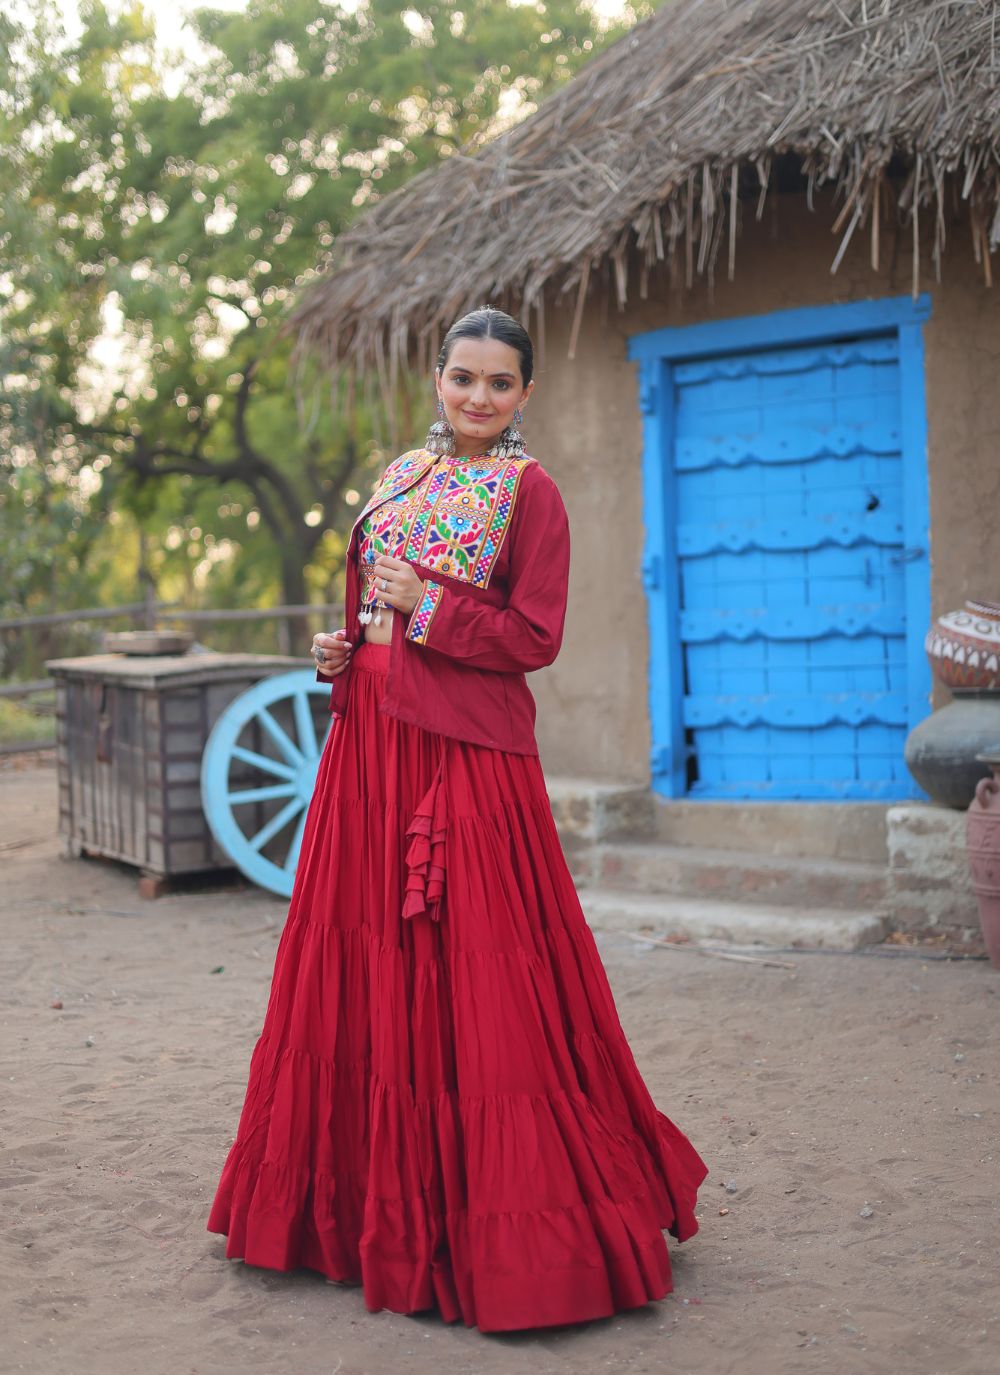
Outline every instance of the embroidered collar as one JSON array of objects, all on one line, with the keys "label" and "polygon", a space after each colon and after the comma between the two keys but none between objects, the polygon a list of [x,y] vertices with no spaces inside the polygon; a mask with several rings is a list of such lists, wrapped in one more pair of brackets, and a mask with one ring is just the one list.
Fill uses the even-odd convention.
[{"label": "embroidered collar", "polygon": [[434,570],[434,574],[486,588],[509,527],[522,472],[534,460],[528,457],[504,459],[489,455],[440,459],[424,449],[405,454],[390,467],[356,522],[355,529],[364,521],[369,549],[391,550],[393,554]]}]

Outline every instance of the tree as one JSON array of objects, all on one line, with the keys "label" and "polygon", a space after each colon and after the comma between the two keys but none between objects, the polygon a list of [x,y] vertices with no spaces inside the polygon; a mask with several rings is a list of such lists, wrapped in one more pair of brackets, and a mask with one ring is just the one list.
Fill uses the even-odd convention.
[{"label": "tree", "polygon": [[[157,58],[152,23],[138,4],[114,16],[100,0],[84,0],[81,38],[69,41],[52,0],[40,0],[26,19],[0,18],[0,136],[9,155],[0,171],[0,369],[0,464],[23,499],[26,467],[68,494],[78,516],[100,522],[112,507],[150,531],[149,572],[158,581],[176,576],[179,556],[210,585],[242,586],[255,598],[302,602],[338,570],[354,504],[378,458],[364,404],[299,416],[287,341],[276,328],[292,296],[311,280],[321,255],[364,206],[443,156],[478,143],[570,75],[622,26],[602,30],[588,7],[573,0],[548,0],[544,6],[471,0],[401,6],[377,0],[350,9],[320,0],[251,0],[244,14],[199,10],[194,20],[207,60],[193,65]],[[80,538],[81,569],[93,566],[94,546]],[[95,371],[94,346],[104,349],[105,371]],[[161,531],[181,531],[173,550]]]}]

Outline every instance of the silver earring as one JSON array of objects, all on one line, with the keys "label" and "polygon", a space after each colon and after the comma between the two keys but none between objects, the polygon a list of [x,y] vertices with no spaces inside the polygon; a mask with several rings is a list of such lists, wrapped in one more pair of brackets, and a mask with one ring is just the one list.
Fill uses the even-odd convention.
[{"label": "silver earring", "polygon": [[524,415],[520,407],[517,407],[513,414],[513,422],[515,426],[519,425],[523,423]]},{"label": "silver earring", "polygon": [[508,425],[500,434],[489,450],[489,455],[504,460],[521,457],[525,450],[525,443],[522,435],[512,425]]},{"label": "silver earring", "polygon": [[424,446],[426,450],[439,457],[448,457],[454,455],[454,443],[455,437],[453,428],[445,418],[445,413],[442,400],[438,396],[437,405],[437,411],[439,419],[431,425]]}]

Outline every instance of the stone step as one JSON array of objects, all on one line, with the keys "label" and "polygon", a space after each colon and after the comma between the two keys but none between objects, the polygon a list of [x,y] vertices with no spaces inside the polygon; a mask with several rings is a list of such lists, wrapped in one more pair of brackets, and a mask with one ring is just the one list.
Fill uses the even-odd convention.
[{"label": "stone step", "polygon": [[801,858],[853,860],[884,865],[887,861],[887,817],[891,804],[858,802],[706,801],[661,798],[644,785],[612,784],[575,777],[554,777],[546,780],[553,812],[561,834],[577,849],[584,841],[653,840],[662,844],[741,851]]},{"label": "stone step", "polygon": [[782,906],[749,902],[717,901],[681,896],[664,897],[604,888],[580,889],[579,896],[589,925],[593,930],[660,936],[682,936],[694,941],[719,941],[741,946],[793,947],[798,946],[850,950],[880,941],[886,933],[887,922],[876,913],[818,908],[804,911]]},{"label": "stone step", "polygon": [[654,801],[652,792],[648,787],[605,783],[579,778],[552,777],[545,780],[554,818],[562,837],[578,842],[588,842],[613,838],[630,839],[644,838],[652,834]]},{"label": "stone step", "polygon": [[568,855],[574,876],[580,885],[659,895],[679,895],[710,900],[764,902],[792,907],[873,910],[885,901],[887,871],[885,866],[839,860],[762,855],[748,852],[638,842],[630,843],[596,844]]},{"label": "stone step", "polygon": [[790,801],[693,801],[685,799],[663,799],[653,795],[651,826],[640,836],[629,837],[619,833],[621,839],[653,838],[663,844],[727,849],[800,858],[851,860],[886,865],[888,851],[887,840],[889,803],[846,802],[840,803]]}]

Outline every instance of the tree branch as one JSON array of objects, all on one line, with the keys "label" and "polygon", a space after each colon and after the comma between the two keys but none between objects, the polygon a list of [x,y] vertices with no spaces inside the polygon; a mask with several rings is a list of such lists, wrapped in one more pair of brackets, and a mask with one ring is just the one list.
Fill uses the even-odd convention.
[{"label": "tree branch", "polygon": [[252,384],[259,360],[253,359],[243,371],[235,400],[235,411],[233,421],[234,432],[240,453],[256,474],[259,480],[268,482],[274,490],[288,518],[288,529],[290,534],[296,533],[302,516],[301,502],[292,485],[272,462],[257,451],[249,439],[247,418]]}]

